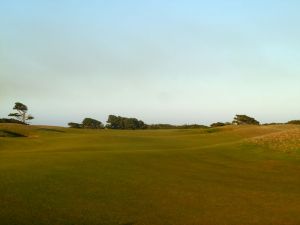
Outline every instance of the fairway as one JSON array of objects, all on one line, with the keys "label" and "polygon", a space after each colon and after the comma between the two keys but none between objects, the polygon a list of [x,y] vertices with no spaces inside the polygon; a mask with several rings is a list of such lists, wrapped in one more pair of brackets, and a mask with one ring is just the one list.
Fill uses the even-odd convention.
[{"label": "fairway", "polygon": [[281,224],[300,225],[300,127],[289,125],[265,126],[226,126],[221,128],[164,130],[104,130],[72,129],[55,127],[0,124],[0,225],[7,225],[126,225],[198,225]]}]

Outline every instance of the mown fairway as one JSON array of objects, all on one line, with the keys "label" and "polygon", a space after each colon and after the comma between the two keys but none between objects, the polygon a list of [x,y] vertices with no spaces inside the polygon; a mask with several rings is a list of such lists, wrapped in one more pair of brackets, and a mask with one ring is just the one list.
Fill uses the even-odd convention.
[{"label": "mown fairway", "polygon": [[275,224],[300,224],[300,128],[293,126],[261,126],[227,127],[215,129],[122,131],[110,130],[81,130],[51,127],[26,126],[2,124],[0,128],[0,225],[73,225],[82,224],[91,225],[95,224],[112,225],[192,225]]}]

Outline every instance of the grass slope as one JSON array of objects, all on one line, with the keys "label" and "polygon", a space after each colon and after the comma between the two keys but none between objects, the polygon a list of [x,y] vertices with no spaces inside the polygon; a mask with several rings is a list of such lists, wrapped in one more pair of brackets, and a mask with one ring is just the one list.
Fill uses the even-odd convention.
[{"label": "grass slope", "polygon": [[[0,225],[72,225],[76,224],[131,225],[182,225],[215,224],[219,225],[248,224],[300,224],[300,176],[299,137],[300,129],[296,126],[253,126],[216,128],[212,129],[119,131],[111,130],[80,130],[55,127],[28,126],[7,124],[0,124],[0,133],[11,132],[27,137],[0,137]],[[288,149],[283,152],[281,148]]]}]

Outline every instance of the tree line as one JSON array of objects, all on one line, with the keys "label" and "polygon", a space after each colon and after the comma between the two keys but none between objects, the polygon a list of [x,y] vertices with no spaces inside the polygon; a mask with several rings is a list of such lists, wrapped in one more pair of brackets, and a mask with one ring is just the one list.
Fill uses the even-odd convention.
[{"label": "tree line", "polygon": [[[80,123],[72,122],[68,123],[70,128],[85,129],[105,129],[103,128],[112,129],[134,130],[137,129],[183,129],[204,128],[208,128],[208,126],[196,124],[177,125],[167,124],[147,124],[141,120],[135,118],[131,118],[113,115],[109,115],[105,125],[102,122],[92,118],[86,118]],[[16,102],[13,108],[14,112],[10,113],[8,116],[13,118],[0,118],[0,123],[9,123],[28,124],[28,120],[29,121],[35,118],[32,115],[28,113],[28,108],[24,103]],[[210,125],[210,127],[219,127],[229,125],[260,125],[260,122],[254,118],[246,115],[236,115],[232,122],[217,122]],[[286,123],[287,124],[300,125],[300,120],[292,120]],[[262,125],[270,125],[281,124],[279,123],[271,123],[267,124]]]},{"label": "tree line", "polygon": [[[67,125],[72,128],[80,128],[101,129],[105,128],[112,129],[167,129],[192,129],[199,128],[220,127],[230,125],[260,125],[260,122],[254,118],[246,115],[236,115],[232,122],[220,122],[212,123],[209,127],[204,125],[195,124],[187,125],[189,124],[183,125],[159,124],[152,124],[148,125],[142,121],[135,118],[130,118],[112,115],[109,115],[105,127],[100,121],[93,119],[89,118],[85,118],[81,124],[71,122]],[[300,120],[293,120],[286,123],[287,124],[294,124],[300,125]],[[273,125],[279,123],[272,123],[270,124],[262,124],[265,125]]]},{"label": "tree line", "polygon": [[160,124],[151,124],[149,125],[145,123],[141,120],[139,120],[135,118],[130,118],[119,116],[113,115],[109,115],[105,126],[102,122],[95,119],[90,118],[86,118],[80,123],[71,122],[69,123],[68,124],[70,128],[79,128],[100,129],[105,129],[103,128],[112,129],[134,130],[137,129],[182,129],[203,128],[208,128],[207,126],[203,125],[196,124],[186,125],[182,125]]},{"label": "tree line", "polygon": [[68,123],[69,127],[74,128],[80,128],[99,129],[107,128],[112,129],[146,129],[147,125],[142,121],[135,118],[130,118],[112,115],[109,115],[105,127],[102,122],[95,119],[90,118],[86,118],[81,122],[83,123],[76,123],[72,122]]}]

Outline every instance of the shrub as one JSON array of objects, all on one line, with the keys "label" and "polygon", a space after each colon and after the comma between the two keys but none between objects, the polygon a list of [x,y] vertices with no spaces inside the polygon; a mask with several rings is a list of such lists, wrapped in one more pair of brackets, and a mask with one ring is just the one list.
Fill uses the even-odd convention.
[{"label": "shrub", "polygon": [[82,127],[84,128],[93,129],[100,129],[104,128],[103,124],[99,121],[91,118],[85,118],[82,123]]},{"label": "shrub", "polygon": [[208,127],[204,125],[194,124],[177,125],[165,124],[152,124],[147,126],[147,129],[199,129],[208,128]]},{"label": "shrub", "polygon": [[67,124],[70,126],[68,127],[73,128],[82,128],[82,124],[71,122]]},{"label": "shrub", "polygon": [[213,123],[209,126],[212,127],[219,127],[227,125],[226,124],[222,122],[215,122],[217,123]]},{"label": "shrub", "polygon": [[300,120],[292,120],[288,122],[286,123],[289,124],[300,125]]}]

